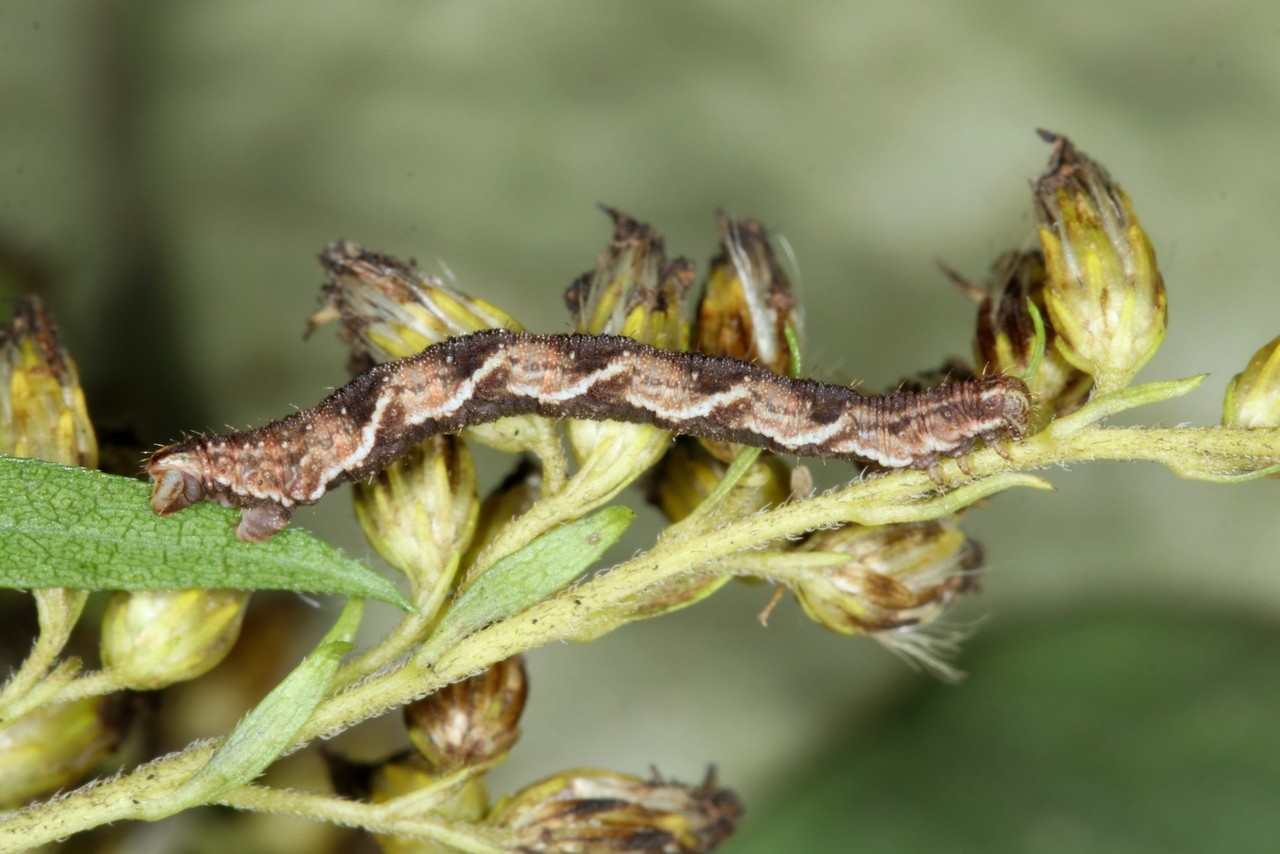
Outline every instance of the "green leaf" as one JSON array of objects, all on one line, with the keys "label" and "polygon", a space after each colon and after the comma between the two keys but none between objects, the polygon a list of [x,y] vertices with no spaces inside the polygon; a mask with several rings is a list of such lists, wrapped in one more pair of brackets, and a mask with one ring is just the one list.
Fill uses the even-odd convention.
[{"label": "green leaf", "polygon": [[36,460],[0,458],[0,587],[19,588],[63,587],[96,590],[151,590],[195,588],[276,589],[370,597],[411,611],[410,604],[389,580],[306,532],[291,528],[262,543],[241,543],[234,535],[234,512],[206,501],[166,518],[157,515],[150,509],[148,485],[135,480]]},{"label": "green leaf", "polygon": [[352,642],[363,612],[363,600],[351,599],[334,626],[311,653],[239,723],[205,765],[175,792],[164,796],[156,808],[144,811],[147,818],[153,820],[173,814],[190,806],[210,802],[223,793],[247,784],[257,777],[289,747],[329,691],[343,657],[353,646]]},{"label": "green leaf", "polygon": [[439,655],[460,640],[485,626],[516,614],[558,592],[578,577],[614,543],[629,526],[635,514],[624,506],[611,506],[588,516],[545,533],[518,551],[502,559],[477,579],[448,610],[436,630],[418,655],[418,662],[424,666],[433,663]]}]

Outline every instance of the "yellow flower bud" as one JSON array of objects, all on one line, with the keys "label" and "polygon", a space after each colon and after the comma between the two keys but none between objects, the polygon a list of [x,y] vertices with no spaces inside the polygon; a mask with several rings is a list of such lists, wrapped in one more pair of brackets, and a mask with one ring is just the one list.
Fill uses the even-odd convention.
[{"label": "yellow flower bud", "polygon": [[733,221],[722,213],[718,217],[721,240],[721,250],[712,260],[698,308],[694,349],[714,355],[724,355],[754,362],[776,373],[790,376],[792,369],[791,351],[785,334],[789,325],[798,336],[803,324],[798,301],[794,297],[789,277],[777,259],[765,227],[756,220]]},{"label": "yellow flower bud", "polygon": [[522,657],[516,656],[498,663],[482,673],[447,686],[432,694],[405,707],[404,718],[411,742],[436,773],[444,774],[496,758],[509,751],[519,735],[518,723],[527,697],[528,685]]},{"label": "yellow flower bud", "polygon": [[98,449],[74,362],[60,343],[56,326],[39,298],[30,295],[16,303],[9,325],[0,330],[0,453],[12,456],[44,459],[68,465],[93,468],[97,466]]},{"label": "yellow flower bud", "polygon": [[98,697],[36,707],[0,730],[0,808],[18,807],[39,796],[78,783],[117,748],[127,728],[119,715],[123,707],[119,697]]},{"label": "yellow flower bud", "polygon": [[1244,371],[1236,375],[1228,385],[1224,405],[1223,424],[1232,427],[1280,427],[1280,336],[1259,350],[1253,355]]},{"label": "yellow flower bud", "polygon": [[450,583],[475,530],[479,507],[473,461],[466,444],[454,436],[443,435],[430,438],[403,458],[366,481],[355,483],[355,512],[368,539],[388,562],[407,575],[417,592],[431,590]]},{"label": "yellow flower bud", "polygon": [[510,833],[514,849],[560,854],[649,851],[662,852],[709,852],[731,838],[742,815],[742,804],[731,790],[719,788],[712,773],[701,786],[682,785],[592,769],[580,769],[565,772],[533,785],[501,801],[491,813],[488,824]]},{"label": "yellow flower bud", "polygon": [[1041,135],[1055,145],[1048,169],[1038,180],[1035,190],[1039,235],[1047,271],[1045,300],[1052,323],[1057,332],[1056,348],[1069,363],[1093,376],[1101,393],[1111,393],[1124,387],[1157,350],[1166,329],[1166,294],[1149,239],[1139,223],[1128,197],[1100,166],[1075,149],[1067,138],[1041,131]]},{"label": "yellow flower bud", "polygon": [[122,684],[136,690],[156,690],[178,682],[194,679],[209,671],[225,658],[237,640],[249,596],[245,591],[192,589],[112,594],[104,612],[101,631],[100,654],[105,667],[119,674]]},{"label": "yellow flower bud", "polygon": [[463,559],[464,565],[472,565],[475,560],[503,531],[512,520],[528,511],[539,499],[543,484],[542,468],[526,455],[491,493],[481,502],[475,533]]}]

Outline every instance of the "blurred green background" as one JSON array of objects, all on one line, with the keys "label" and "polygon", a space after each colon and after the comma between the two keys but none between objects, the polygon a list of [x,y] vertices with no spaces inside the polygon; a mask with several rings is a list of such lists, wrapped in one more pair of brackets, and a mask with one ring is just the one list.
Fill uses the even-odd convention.
[{"label": "blurred green background", "polygon": [[[1032,239],[1029,184],[1050,153],[1033,128],[1064,132],[1123,184],[1154,241],[1170,295],[1170,334],[1141,379],[1212,373],[1195,395],[1134,416],[1149,423],[1216,423],[1223,385],[1280,327],[1280,170],[1280,6],[1254,2],[1133,4],[600,2],[8,2],[0,7],[0,251],[48,267],[42,289],[78,362],[101,425],[134,428],[147,446],[191,429],[252,425],[314,401],[345,378],[343,350],[329,330],[301,341],[322,278],[313,255],[339,236],[451,273],[463,289],[500,304],[534,330],[565,330],[561,291],[602,249],[610,227],[594,205],[604,201],[656,226],[672,252],[705,261],[715,248],[714,210],[760,218],[795,249],[807,308],[807,365],[816,376],[879,388],[968,349],[973,310],[935,269],[935,258],[980,278],[998,253]],[[787,603],[764,631],[754,620],[768,593],[737,585],[697,608],[581,646],[535,652],[524,740],[493,786],[499,792],[573,764],[697,779],[712,761],[750,809],[731,851],[960,850],[1269,850],[1280,824],[1280,737],[1275,714],[1280,584],[1275,482],[1223,487],[1185,483],[1150,465],[1097,464],[1048,473],[1058,492],[1003,495],[966,522],[990,550],[984,592],[955,618],[984,621],[960,665],[973,675],[958,689],[913,672],[874,643],[829,636]],[[371,560],[340,494],[299,522]],[[846,465],[814,466],[824,485],[848,478]],[[491,483],[504,461],[483,457]]]}]

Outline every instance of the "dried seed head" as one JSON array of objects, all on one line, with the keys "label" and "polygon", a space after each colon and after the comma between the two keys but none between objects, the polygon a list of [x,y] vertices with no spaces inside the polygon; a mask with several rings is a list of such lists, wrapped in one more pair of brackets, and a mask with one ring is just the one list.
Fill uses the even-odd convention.
[{"label": "dried seed head", "polygon": [[0,729],[0,808],[18,807],[37,797],[79,782],[118,747],[128,727],[120,714],[124,708],[119,696],[88,698],[76,701],[37,707]]},{"label": "dried seed head", "polygon": [[98,462],[98,447],[74,363],[60,342],[56,325],[38,297],[28,296],[16,302],[9,324],[0,329],[0,440],[0,453],[11,456],[43,459],[68,465],[95,468]]},{"label": "dried seed head", "polygon": [[803,551],[832,553],[849,556],[847,564],[804,573],[801,581],[788,581],[809,618],[832,630],[847,635],[869,634],[935,671],[948,676],[948,665],[917,653],[928,646],[903,642],[902,630],[916,630],[937,619],[960,594],[977,587],[973,572],[982,562],[982,547],[968,539],[952,519],[871,527],[847,525],[837,529],[816,532],[801,546]]},{"label": "dried seed head", "polygon": [[1259,350],[1253,355],[1244,371],[1236,375],[1228,385],[1224,405],[1223,424],[1232,427],[1280,427],[1280,336]]},{"label": "dried seed head", "polygon": [[614,229],[609,246],[598,256],[595,268],[580,275],[566,291],[565,301],[574,319],[575,332],[624,335],[660,348],[679,350],[688,349],[688,330],[683,315],[685,297],[693,278],[692,263],[682,258],[666,259],[663,240],[650,227],[613,208],[600,206],[613,221]]},{"label": "dried seed head", "polygon": [[1054,146],[1047,171],[1037,181],[1035,192],[1039,236],[1043,249],[1047,275],[1045,300],[1051,321],[1057,332],[1056,347],[1069,363],[1093,376],[1102,394],[1122,389],[1157,350],[1166,329],[1166,294],[1153,249],[1132,208],[1129,198],[1101,167],[1074,148],[1067,138],[1042,131],[1041,135]]},{"label": "dried seed head", "polygon": [[731,790],[719,788],[712,772],[701,786],[679,785],[589,768],[564,773],[533,785],[501,801],[490,815],[489,824],[510,834],[513,847],[523,850],[562,854],[647,851],[670,853],[711,851],[732,837],[742,816],[742,804]]},{"label": "dried seed head", "polygon": [[715,355],[725,355],[753,362],[781,375],[791,375],[793,365],[786,334],[788,325],[799,335],[803,325],[799,304],[794,295],[789,276],[778,261],[766,229],[760,222],[751,219],[735,221],[721,213],[717,217],[722,240],[720,251],[712,260],[698,308],[695,350]]},{"label": "dried seed head", "polygon": [[104,666],[120,675],[124,684],[135,690],[154,690],[201,676],[222,661],[234,645],[238,636],[248,599],[247,591],[197,589],[112,594],[103,616],[100,650]]},{"label": "dried seed head", "polygon": [[436,774],[445,774],[498,757],[509,751],[519,735],[518,723],[527,697],[528,685],[522,657],[516,656],[496,664],[480,674],[450,685],[405,707],[404,718],[411,741]]},{"label": "dried seed head", "polygon": [[329,280],[322,291],[322,308],[309,320],[308,333],[327,321],[341,319],[343,336],[352,346],[353,373],[372,364],[411,355],[448,338],[490,328],[523,329],[509,314],[483,300],[473,298],[421,270],[392,256],[372,252],[349,240],[330,244],[318,257]]},{"label": "dried seed head", "polygon": [[354,486],[355,512],[366,536],[384,558],[411,579],[416,593],[449,584],[475,531],[479,508],[475,472],[471,454],[464,442],[452,435],[438,435],[425,441],[395,463]]}]

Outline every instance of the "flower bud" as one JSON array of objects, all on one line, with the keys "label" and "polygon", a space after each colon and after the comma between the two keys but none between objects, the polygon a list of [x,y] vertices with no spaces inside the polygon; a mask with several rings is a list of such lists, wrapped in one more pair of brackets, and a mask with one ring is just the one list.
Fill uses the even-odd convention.
[{"label": "flower bud", "polygon": [[[717,217],[721,238],[720,250],[712,260],[698,305],[694,348],[707,354],[728,356],[755,363],[776,373],[791,376],[795,368],[786,328],[798,337],[802,329],[802,316],[788,276],[776,257],[766,228],[756,220],[733,221],[721,212]],[[741,444],[704,438],[701,443],[722,461],[730,462],[741,449]]]},{"label": "flower bud", "polygon": [[[521,324],[496,306],[468,295],[394,257],[370,252],[354,242],[346,241],[330,244],[319,257],[329,279],[322,293],[323,308],[309,319],[308,333],[329,320],[341,319],[343,337],[352,347],[351,369],[355,372],[377,363],[412,355],[429,346],[452,337],[492,328],[522,330]],[[465,429],[463,435],[502,451],[517,452],[535,450],[557,440],[550,422],[536,416],[516,416]]]},{"label": "flower bud", "polygon": [[1166,329],[1166,295],[1150,241],[1138,221],[1127,195],[1114,183],[1103,168],[1082,154],[1064,137],[1041,131],[1041,136],[1055,145],[1049,166],[1034,188],[1040,237],[1047,273],[1045,300],[1051,322],[1057,333],[1056,348],[1069,363],[1093,376],[1101,393],[1111,393],[1124,387],[1157,350]]},{"label": "flower bud", "polygon": [[528,685],[522,657],[516,656],[497,663],[482,673],[447,686],[432,694],[405,707],[404,718],[411,742],[436,773],[445,774],[494,759],[509,751],[519,735],[518,723],[527,697]]},{"label": "flower bud", "polygon": [[793,294],[789,277],[777,259],[767,231],[761,223],[752,219],[733,221],[722,213],[717,216],[721,237],[721,250],[712,260],[698,308],[695,349],[708,354],[729,356],[756,363],[776,373],[789,376],[793,368],[791,350],[785,333],[789,324],[797,335],[802,327],[801,307]]},{"label": "flower bud", "polygon": [[580,275],[565,292],[566,304],[574,318],[575,331],[582,333],[623,335],[663,349],[687,350],[688,330],[682,316],[685,296],[692,282],[692,265],[686,258],[666,259],[663,239],[648,226],[617,210],[602,205],[602,210],[613,219],[614,231],[608,248],[598,257],[595,269]]},{"label": "flower bud", "polygon": [[455,436],[441,435],[428,439],[397,462],[364,481],[355,484],[355,513],[366,535],[385,560],[404,573],[413,583],[416,593],[435,589],[441,584],[449,585],[475,530],[479,507],[474,467],[471,455],[465,444]]},{"label": "flower bud", "polygon": [[17,457],[38,458],[73,466],[96,467],[98,459],[97,444],[74,362],[60,343],[56,325],[38,297],[29,296],[16,303],[9,325],[0,330],[0,453]]},{"label": "flower bud", "polygon": [[[670,520],[679,522],[695,510],[715,489],[729,467],[697,440],[682,438],[675,442],[653,471],[649,479],[649,500],[660,507]],[[728,517],[745,517],[764,509],[782,504],[790,497],[791,468],[778,456],[764,452],[725,497],[720,509]]]},{"label": "flower bud", "polygon": [[312,316],[308,325],[308,334],[321,324],[336,319],[342,320],[343,336],[350,343],[359,368],[415,354],[426,347],[452,337],[491,328],[522,329],[521,325],[505,312],[490,303],[466,295],[441,280],[391,256],[371,252],[354,242],[341,240],[326,247],[319,258],[329,280],[322,293],[323,308]]},{"label": "flower bud", "polygon": [[[595,269],[578,277],[566,293],[566,303],[574,316],[575,330],[580,333],[624,335],[663,349],[687,349],[688,331],[682,315],[683,298],[692,281],[692,267],[685,259],[665,260],[662,240],[651,228],[607,206],[604,210],[614,221],[614,232],[609,247],[598,257]],[[571,419],[566,421],[566,432],[572,449],[585,470],[592,471],[586,462],[593,459],[605,465],[597,476],[604,482],[629,478],[653,464],[669,447],[669,434],[650,425]]]},{"label": "flower bud", "polygon": [[982,548],[968,539],[952,519],[930,521],[871,527],[852,525],[816,532],[801,546],[801,551],[847,555],[849,559],[844,565],[802,571],[787,581],[809,618],[840,634],[853,635],[868,634],[914,663],[922,665],[946,679],[958,674],[940,658],[950,652],[945,642],[932,643],[917,630],[937,619],[960,594],[977,588],[974,571],[982,563]]},{"label": "flower bud", "polygon": [[993,278],[981,285],[970,284],[952,271],[946,271],[961,290],[979,301],[974,353],[981,373],[1026,377],[1033,358],[1036,333],[1030,305],[1035,304],[1044,325],[1044,350],[1041,363],[1028,384],[1035,404],[1034,427],[1041,427],[1053,417],[1069,414],[1082,405],[1093,385],[1093,378],[1067,361],[1057,347],[1057,334],[1047,310],[1044,293],[1046,280],[1044,256],[1039,250],[1005,252],[993,266]]},{"label": "flower bud", "polygon": [[121,684],[136,690],[156,690],[178,682],[194,679],[209,671],[224,659],[237,640],[249,596],[246,591],[189,589],[112,594],[104,612],[101,631],[100,654],[105,667],[119,674]]},{"label": "flower bud", "polygon": [[543,486],[543,475],[541,467],[531,458],[526,455],[492,492],[481,502],[476,529],[463,560],[463,564],[470,565],[492,543],[515,518],[524,514],[539,500]]},{"label": "flower bud", "polygon": [[1236,375],[1228,385],[1224,405],[1223,424],[1230,427],[1280,427],[1280,336],[1255,353],[1244,371]]},{"label": "flower bud", "polygon": [[713,850],[732,836],[742,815],[742,804],[731,790],[719,788],[712,772],[701,786],[682,785],[592,769],[581,769],[566,772],[535,784],[498,803],[489,817],[489,824],[511,834],[513,849],[561,854],[650,851],[659,852],[704,852]]},{"label": "flower bud", "polygon": [[[370,763],[357,762],[332,753],[323,754],[334,790],[343,797],[381,804],[419,792],[440,782],[440,776],[434,773],[424,758],[412,749],[378,762]],[[488,797],[483,776],[469,778],[442,799],[434,801],[427,815],[438,820],[472,824],[481,821],[488,809]],[[391,854],[449,854],[457,850],[434,840],[405,838],[378,834],[374,837],[381,851]]]},{"label": "flower bud", "polygon": [[120,714],[123,707],[118,697],[94,697],[66,703],[38,706],[0,730],[0,808],[14,808],[42,795],[79,782],[116,749],[127,730]]}]

